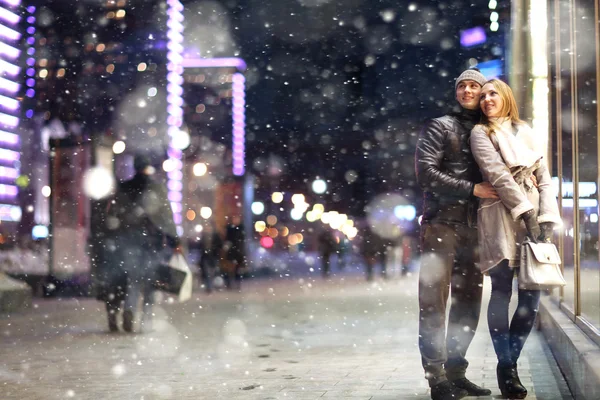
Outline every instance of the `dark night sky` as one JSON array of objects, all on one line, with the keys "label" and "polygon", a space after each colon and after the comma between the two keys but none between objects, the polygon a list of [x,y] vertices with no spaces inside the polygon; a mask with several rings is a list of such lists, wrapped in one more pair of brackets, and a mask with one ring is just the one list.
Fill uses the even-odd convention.
[{"label": "dark night sky", "polygon": [[[396,191],[416,199],[413,165],[413,155],[416,136],[425,119],[443,114],[455,105],[452,82],[473,56],[481,60],[493,57],[490,45],[468,50],[460,49],[459,30],[490,21],[486,1],[474,7],[468,0],[398,2],[383,0],[223,0],[219,1],[183,1],[186,8],[186,45],[199,48],[203,57],[239,56],[247,61],[247,168],[260,176],[265,172],[252,167],[268,165],[269,160],[281,160],[285,173],[281,177],[282,188],[290,190],[307,186],[303,181],[325,176],[335,182],[331,195],[341,201],[340,207],[350,212],[360,212],[363,202],[379,192]],[[115,114],[123,97],[144,83],[132,78],[141,59],[160,59],[158,53],[148,48],[145,38],[154,31],[157,38],[165,20],[157,8],[158,2],[130,0],[124,29],[99,27],[93,5],[99,5],[99,0],[73,2],[56,0],[42,3],[54,12],[55,20],[45,28],[58,36],[73,35],[76,40],[69,46],[57,44],[55,50],[67,54],[69,47],[80,53],[87,34],[117,35],[128,45],[121,50],[129,56],[127,71],[109,77],[78,79],[79,92],[74,118],[84,119],[88,125],[97,127],[115,120]],[[68,59],[73,71],[80,70],[82,58],[78,54]],[[356,171],[359,179],[350,183],[344,178],[349,171]],[[67,101],[50,106],[69,110],[75,107]],[[347,202],[354,196],[359,202]]]}]

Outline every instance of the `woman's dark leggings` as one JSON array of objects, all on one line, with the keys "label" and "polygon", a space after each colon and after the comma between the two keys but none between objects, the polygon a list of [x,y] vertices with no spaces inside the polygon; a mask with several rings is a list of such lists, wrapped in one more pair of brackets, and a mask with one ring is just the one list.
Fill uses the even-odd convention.
[{"label": "woman's dark leggings", "polygon": [[509,305],[512,293],[512,284],[515,270],[508,266],[508,261],[504,262],[490,270],[489,274],[492,282],[492,290],[488,310],[488,322],[490,333],[499,364],[503,366],[516,365],[522,349],[527,338],[532,329],[539,308],[540,290],[518,290],[518,305],[509,326]]}]

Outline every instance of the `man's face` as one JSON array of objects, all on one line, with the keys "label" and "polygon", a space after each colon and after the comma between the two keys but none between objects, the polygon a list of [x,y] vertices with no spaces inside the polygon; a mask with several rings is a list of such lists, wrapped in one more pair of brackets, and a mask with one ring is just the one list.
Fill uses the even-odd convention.
[{"label": "man's face", "polygon": [[475,110],[479,108],[479,99],[481,91],[481,85],[473,80],[464,80],[458,83],[456,90],[456,98],[459,103],[462,107],[466,109]]}]

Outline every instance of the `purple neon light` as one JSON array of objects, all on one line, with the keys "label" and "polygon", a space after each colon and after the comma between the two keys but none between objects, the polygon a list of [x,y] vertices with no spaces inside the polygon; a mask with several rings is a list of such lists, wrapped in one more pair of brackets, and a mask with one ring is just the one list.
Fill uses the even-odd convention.
[{"label": "purple neon light", "polygon": [[177,180],[181,181],[183,179],[183,175],[182,171],[171,171],[167,173],[169,180]]},{"label": "purple neon light", "polygon": [[1,130],[0,131],[0,143],[3,143],[11,145],[18,145],[19,143],[19,136],[13,133],[8,132]]},{"label": "purple neon light", "polygon": [[18,189],[16,186],[10,185],[0,184],[0,195],[15,197],[18,193]]},{"label": "purple neon light", "polygon": [[0,54],[2,54],[14,59],[18,58],[21,52],[20,50],[5,43],[1,42],[0,43]]},{"label": "purple neon light", "polygon": [[243,175],[245,171],[245,118],[245,77],[240,73],[235,73],[232,78],[233,110],[233,142],[232,146],[233,164],[233,173],[238,176]]},{"label": "purple neon light", "polygon": [[183,197],[181,191],[174,191],[170,190],[168,193],[168,199],[172,202],[181,202]]},{"label": "purple neon light", "polygon": [[0,166],[0,177],[12,179],[16,179],[19,175],[17,170],[13,168],[6,167]]},{"label": "purple neon light", "polygon": [[179,213],[174,213],[174,221],[177,226],[181,226],[183,219],[181,213],[181,211],[177,212]]},{"label": "purple neon light", "polygon": [[0,7],[0,19],[12,24],[16,24],[20,21],[21,17],[18,15],[2,7]]},{"label": "purple neon light", "polygon": [[1,95],[0,96],[0,106],[1,106],[6,109],[13,111],[15,111],[19,109],[19,101],[15,99]]},{"label": "purple neon light", "polygon": [[19,74],[21,70],[21,68],[16,65],[10,63],[6,61],[0,59],[0,71],[6,72],[8,74],[12,76],[15,76]]},{"label": "purple neon light", "polygon": [[6,91],[11,93],[15,93],[19,91],[21,85],[17,83],[4,78],[0,77],[0,90]]},{"label": "purple neon light", "polygon": [[11,6],[19,6],[21,4],[21,0],[0,0],[0,2],[4,3]]},{"label": "purple neon light", "polygon": [[475,27],[461,31],[460,42],[463,47],[469,47],[485,43],[487,39],[485,31],[482,27]]},{"label": "purple neon light", "polygon": [[31,35],[33,35],[36,31],[37,30],[33,27],[31,26],[27,28],[26,32]]},{"label": "purple neon light", "polygon": [[180,191],[183,189],[183,185],[182,182],[172,180],[168,182],[168,189],[171,191]]},{"label": "purple neon light", "polygon": [[6,149],[1,149],[0,147],[0,158],[1,160],[10,161],[15,161],[19,160],[20,156],[18,152]]},{"label": "purple neon light", "polygon": [[0,124],[13,128],[17,127],[19,123],[19,119],[18,118],[8,114],[0,113]]},{"label": "purple neon light", "polygon": [[241,71],[246,71],[247,66],[244,60],[239,58],[232,57],[228,58],[197,58],[183,59],[182,66],[186,68],[205,67],[234,67]]},{"label": "purple neon light", "polygon": [[28,89],[26,92],[26,96],[30,98],[33,98],[35,94],[35,90],[31,89]]},{"label": "purple neon light", "polygon": [[5,26],[4,25],[0,25],[0,37],[15,41],[19,40],[21,37],[21,33]]},{"label": "purple neon light", "polygon": [[175,137],[179,132],[182,122],[183,111],[182,88],[183,80],[182,76],[183,70],[181,63],[183,59],[183,23],[184,17],[182,13],[184,7],[179,0],[167,0],[168,9],[167,32],[168,41],[167,46],[167,68],[168,72],[167,77],[167,109],[168,115],[167,119],[168,133],[171,138],[167,154],[174,165],[174,170],[168,173],[168,195],[174,215],[174,222],[180,228],[183,220],[181,202],[183,197],[182,192],[183,186],[181,182],[183,177],[182,168],[182,151],[174,147]]},{"label": "purple neon light", "polygon": [[[17,148],[20,142],[18,134],[10,132],[19,126],[20,118],[10,114],[18,112],[21,102],[13,97],[20,89],[21,85],[11,79],[20,75],[22,69],[10,60],[18,60],[21,55],[21,49],[10,44],[21,41],[22,33],[18,30],[10,27],[18,25],[22,17],[4,7],[0,7],[0,70],[3,74],[0,79],[0,103],[0,107],[4,112],[0,112],[0,125],[9,131],[0,130],[0,144],[13,148]],[[0,220],[17,221],[21,218],[21,207],[6,205],[0,205]],[[14,199],[18,194],[19,190],[16,185],[6,184],[0,184],[0,197]],[[20,159],[19,151],[4,148],[0,148],[0,160],[14,163]],[[20,172],[15,168],[0,166],[0,177],[15,180]],[[0,2],[11,7],[19,7],[22,0],[0,0]]]},{"label": "purple neon light", "polygon": [[29,6],[28,8],[27,6],[27,11],[31,14],[32,14],[36,11],[36,7],[34,6]]}]

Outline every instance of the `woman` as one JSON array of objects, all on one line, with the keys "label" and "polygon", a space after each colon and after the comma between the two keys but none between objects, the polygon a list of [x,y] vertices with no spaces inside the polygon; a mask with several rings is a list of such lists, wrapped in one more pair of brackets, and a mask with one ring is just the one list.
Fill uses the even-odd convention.
[{"label": "woman", "polygon": [[518,110],[512,91],[509,86],[500,80],[492,79],[483,86],[480,98],[480,106],[483,113],[482,122],[473,128],[470,139],[472,152],[485,179],[495,187],[500,199],[481,199],[478,211],[478,225],[480,252],[479,268],[490,276],[492,283],[492,292],[488,310],[488,325],[498,360],[497,375],[499,387],[504,397],[515,399],[526,398],[527,391],[518,378],[517,362],[525,341],[531,330],[538,310],[540,291],[519,289],[517,309],[509,324],[509,304],[512,292],[512,283],[515,271],[519,266],[520,246],[526,235],[532,241],[550,241],[554,225],[561,222],[555,197],[551,187],[551,178],[543,158],[543,151],[535,146],[539,141],[529,126],[519,119]]}]

